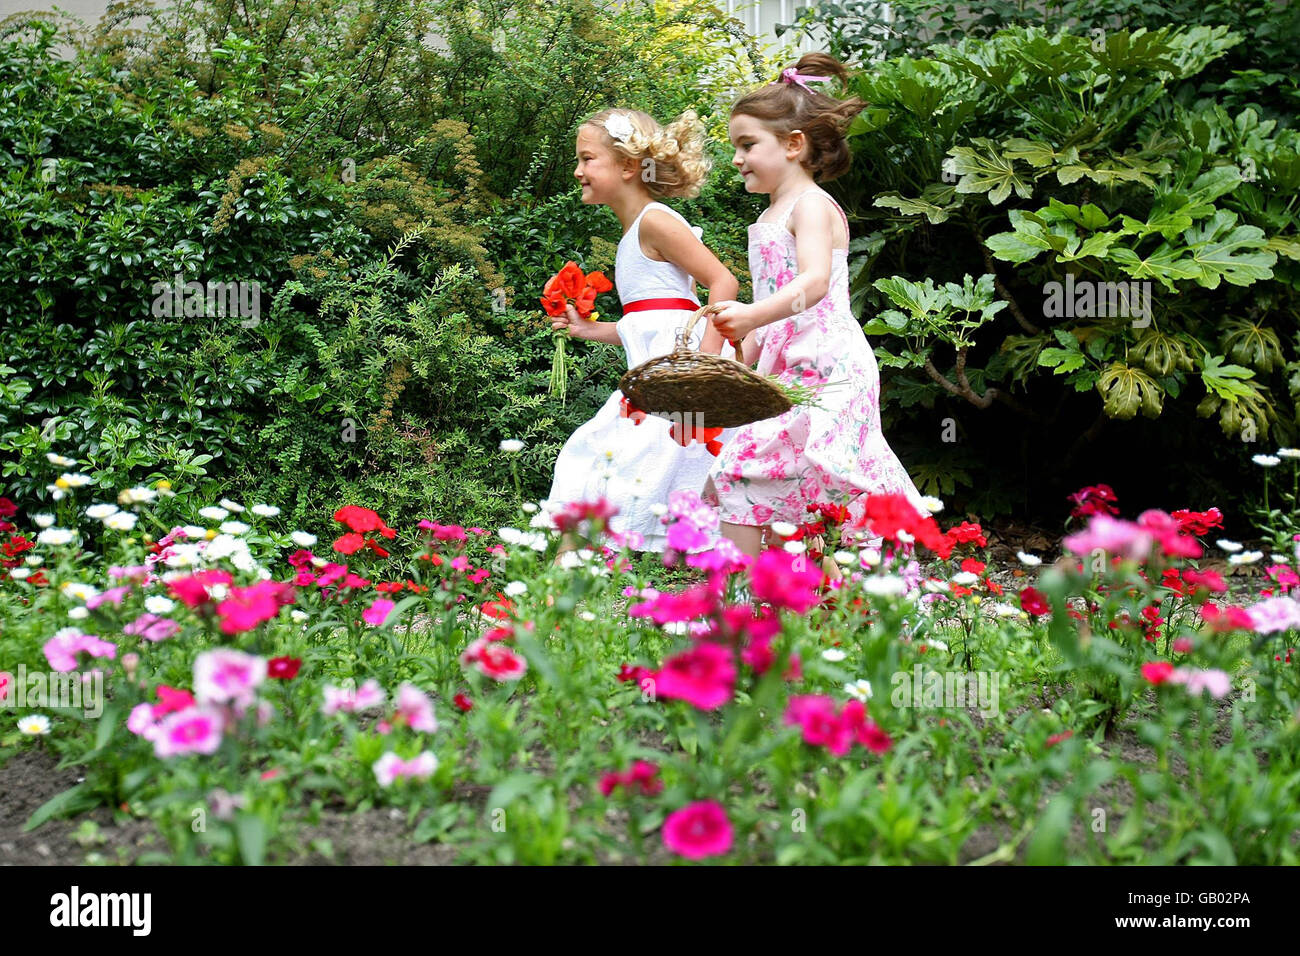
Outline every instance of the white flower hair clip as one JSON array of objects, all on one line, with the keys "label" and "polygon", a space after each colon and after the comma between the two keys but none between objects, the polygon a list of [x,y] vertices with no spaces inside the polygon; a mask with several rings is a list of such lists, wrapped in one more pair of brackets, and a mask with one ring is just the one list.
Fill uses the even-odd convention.
[{"label": "white flower hair clip", "polygon": [[634,133],[634,129],[630,119],[625,113],[615,113],[606,119],[603,125],[610,136],[619,143],[625,143]]}]

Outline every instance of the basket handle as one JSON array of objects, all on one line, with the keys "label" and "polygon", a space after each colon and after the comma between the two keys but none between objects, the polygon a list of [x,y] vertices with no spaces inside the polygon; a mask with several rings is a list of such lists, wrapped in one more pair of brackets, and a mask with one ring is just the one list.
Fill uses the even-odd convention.
[{"label": "basket handle", "polygon": [[[678,341],[681,348],[688,348],[690,337],[698,321],[704,316],[717,311],[717,305],[705,305],[695,312],[679,333]],[[730,342],[735,351],[735,361],[744,363],[740,340]]]}]

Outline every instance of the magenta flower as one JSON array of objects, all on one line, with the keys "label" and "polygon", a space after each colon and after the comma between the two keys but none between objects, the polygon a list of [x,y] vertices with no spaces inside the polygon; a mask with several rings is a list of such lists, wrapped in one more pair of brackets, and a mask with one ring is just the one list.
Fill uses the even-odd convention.
[{"label": "magenta flower", "polygon": [[760,600],[771,604],[777,608],[785,608],[800,613],[805,613],[820,601],[818,591],[822,578],[821,570],[802,555],[793,555],[781,549],[770,549],[762,553],[750,570],[751,584],[754,595]]},{"label": "magenta flower", "polygon": [[1066,537],[1063,542],[1065,548],[1077,555],[1086,555],[1097,549],[1142,561],[1149,555],[1154,538],[1151,532],[1132,522],[1111,517],[1105,514],[1093,514],[1085,530]]},{"label": "magenta flower", "polygon": [[156,756],[161,758],[194,753],[209,755],[215,752],[221,743],[224,720],[223,714],[218,708],[201,705],[167,715],[157,726],[152,735]]},{"label": "magenta flower", "polygon": [[382,626],[395,606],[393,601],[381,598],[375,600],[362,614],[363,621],[373,626]]},{"label": "magenta flower", "polygon": [[711,580],[695,586],[677,594],[655,592],[649,600],[630,606],[627,613],[632,617],[649,617],[658,624],[687,621],[710,614],[717,608],[720,594],[717,583]]},{"label": "magenta flower", "polygon": [[322,714],[329,715],[340,711],[351,713],[366,710],[382,704],[386,696],[376,680],[369,679],[359,688],[346,687],[338,688],[328,684],[323,687],[324,703],[322,709]]},{"label": "magenta flower", "polygon": [[485,636],[474,640],[461,655],[460,661],[463,666],[476,666],[480,672],[499,682],[519,680],[524,676],[527,670],[527,660],[503,641],[491,640]]},{"label": "magenta flower", "polygon": [[432,702],[422,691],[408,683],[403,683],[399,688],[396,700],[396,712],[412,730],[431,733],[436,732],[438,727]]},{"label": "magenta flower", "polygon": [[705,643],[666,659],[659,671],[650,675],[656,694],[665,698],[683,700],[702,710],[716,709],[730,700],[734,693],[736,671],[731,651],[716,644]]},{"label": "magenta flower", "polygon": [[227,598],[217,605],[217,614],[221,621],[220,628],[224,634],[242,633],[253,629],[263,622],[273,619],[278,613],[280,607],[294,602],[294,592],[292,586],[281,582],[265,580],[248,587],[232,587]]},{"label": "magenta flower", "polygon": [[231,703],[240,706],[246,706],[253,701],[256,687],[262,684],[267,674],[267,663],[264,658],[225,648],[200,653],[195,660],[193,671],[194,695],[199,704]]},{"label": "magenta flower", "polygon": [[785,724],[800,726],[804,742],[813,746],[825,746],[836,756],[844,756],[852,746],[854,734],[847,722],[841,719],[834,701],[829,697],[822,695],[804,695],[790,698],[783,720]]},{"label": "magenta flower", "polygon": [[670,851],[688,859],[695,860],[725,854],[731,847],[733,840],[733,829],[721,804],[711,800],[692,803],[673,812],[665,819],[662,832],[664,844]]},{"label": "magenta flower", "polygon": [[131,585],[124,585],[105,590],[105,591],[87,599],[85,604],[88,609],[93,610],[105,603],[111,602],[115,606],[120,606],[122,601],[131,591]]}]

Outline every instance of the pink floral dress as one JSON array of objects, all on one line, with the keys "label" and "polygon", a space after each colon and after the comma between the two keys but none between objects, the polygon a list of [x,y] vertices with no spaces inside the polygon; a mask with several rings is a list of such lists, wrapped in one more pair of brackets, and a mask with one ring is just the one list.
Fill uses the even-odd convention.
[{"label": "pink floral dress", "polygon": [[[850,308],[846,250],[833,250],[829,293],[811,309],[757,329],[757,373],[811,386],[830,382],[817,400],[820,407],[796,406],[780,416],[739,428],[713,464],[703,499],[718,507],[722,522],[761,527],[777,520],[800,524],[811,518],[805,506],[820,502],[847,505],[853,519],[863,516],[862,494],[904,493],[917,508],[923,507],[920,494],[882,435],[879,406],[880,383],[876,358]],[[749,230],[749,257],[755,303],[767,298],[797,275],[796,242],[786,226],[795,205],[812,192],[826,198],[843,217],[843,211],[825,191],[815,187],[800,195],[778,221],[754,223]]]}]

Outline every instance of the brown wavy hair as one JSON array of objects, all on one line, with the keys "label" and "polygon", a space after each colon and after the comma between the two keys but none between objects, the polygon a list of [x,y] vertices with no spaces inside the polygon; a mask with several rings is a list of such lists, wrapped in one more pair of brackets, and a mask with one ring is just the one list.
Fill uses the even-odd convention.
[{"label": "brown wavy hair", "polygon": [[[796,130],[802,131],[808,144],[800,161],[816,182],[827,182],[845,173],[851,166],[851,154],[844,135],[849,123],[868,103],[855,96],[840,100],[823,92],[779,79],[741,97],[733,106],[731,113],[753,116],[779,137],[786,137]],[[804,54],[793,67],[798,74],[829,77],[845,82],[849,75],[845,65],[828,54],[816,52]]]}]

